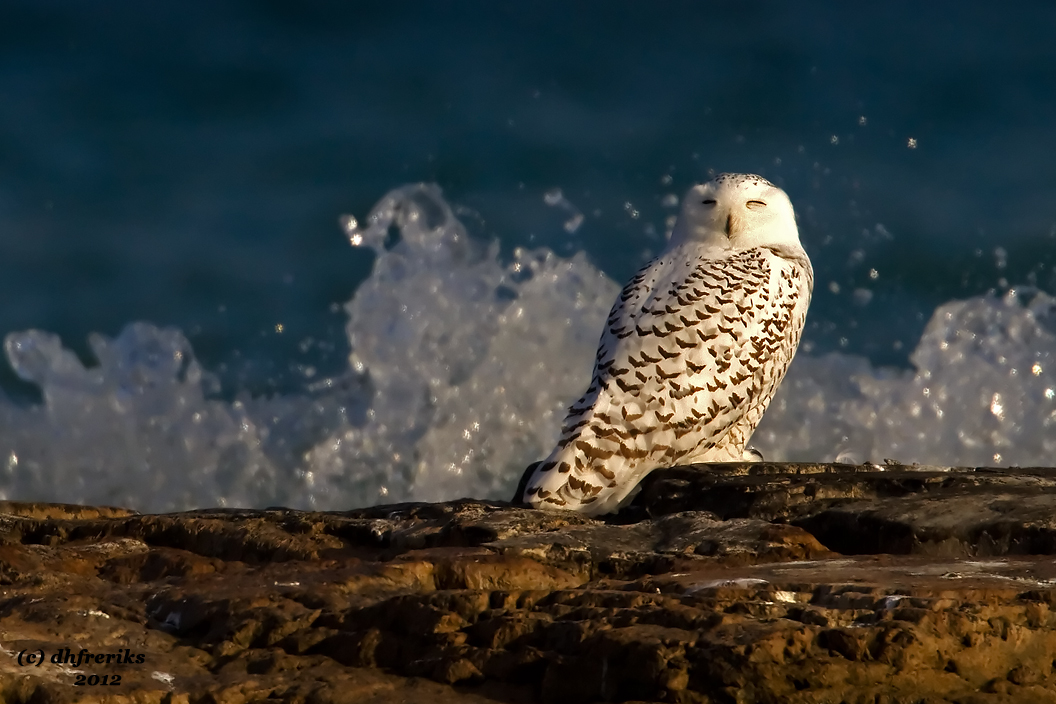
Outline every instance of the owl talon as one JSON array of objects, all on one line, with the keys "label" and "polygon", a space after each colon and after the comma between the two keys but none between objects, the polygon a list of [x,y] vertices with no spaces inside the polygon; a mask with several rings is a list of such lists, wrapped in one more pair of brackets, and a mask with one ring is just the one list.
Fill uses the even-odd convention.
[{"label": "owl talon", "polygon": [[755,448],[749,447],[744,450],[742,454],[742,460],[748,462],[761,462],[765,461],[762,453]]}]

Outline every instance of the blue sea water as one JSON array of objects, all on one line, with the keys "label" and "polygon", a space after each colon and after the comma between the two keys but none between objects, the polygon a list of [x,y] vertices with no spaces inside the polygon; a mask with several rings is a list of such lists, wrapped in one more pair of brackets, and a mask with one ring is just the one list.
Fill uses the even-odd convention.
[{"label": "blue sea water", "polygon": [[579,393],[614,287],[660,249],[681,193],[716,171],[756,171],[787,189],[818,280],[801,353],[755,440],[773,458],[1053,464],[1056,331],[1045,292],[1056,293],[1056,5],[1036,1],[999,13],[992,4],[849,6],[843,3],[720,5],[699,2],[337,3],[4,0],[0,5],[0,333],[8,336],[0,387],[0,494],[12,498],[125,503],[147,509],[270,503],[333,508],[396,499],[508,495],[520,470],[553,440],[562,408]]}]

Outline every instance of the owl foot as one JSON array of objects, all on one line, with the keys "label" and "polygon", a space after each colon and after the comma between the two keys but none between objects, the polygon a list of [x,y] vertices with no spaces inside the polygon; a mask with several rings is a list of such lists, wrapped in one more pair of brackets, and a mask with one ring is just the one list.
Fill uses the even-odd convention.
[{"label": "owl foot", "polygon": [[744,450],[742,454],[742,461],[751,462],[761,462],[765,460],[761,452],[755,448],[749,447]]}]

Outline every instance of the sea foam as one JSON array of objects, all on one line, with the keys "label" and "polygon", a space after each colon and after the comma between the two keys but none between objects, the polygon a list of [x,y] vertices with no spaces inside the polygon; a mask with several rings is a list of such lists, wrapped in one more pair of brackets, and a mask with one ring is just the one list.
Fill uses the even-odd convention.
[{"label": "sea foam", "polygon": [[[181,331],[134,322],[113,340],[97,334],[89,342],[98,364],[86,367],[49,332],[29,331],[7,335],[4,352],[18,376],[40,387],[43,403],[26,409],[0,397],[0,498],[114,504],[155,511],[211,506],[283,506],[335,510],[369,504],[462,497],[509,498],[524,466],[549,452],[566,408],[587,386],[599,332],[619,287],[579,253],[566,259],[547,249],[517,250],[504,261],[496,246],[471,238],[434,185],[416,184],[386,194],[362,224],[346,220],[350,242],[375,251],[374,269],[346,305],[351,352],[346,373],[307,385],[301,393],[222,400],[214,377],[200,366]],[[1056,301],[1044,292],[950,301],[936,310],[911,358],[913,370],[876,369],[864,358],[835,353],[817,357],[800,352],[751,443],[772,460],[883,461],[978,465],[1051,464],[1056,444]]]}]

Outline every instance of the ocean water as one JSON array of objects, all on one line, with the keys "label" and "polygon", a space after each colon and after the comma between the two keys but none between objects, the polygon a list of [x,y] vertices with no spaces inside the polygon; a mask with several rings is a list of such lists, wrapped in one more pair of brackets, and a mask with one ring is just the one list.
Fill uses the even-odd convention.
[{"label": "ocean water", "polygon": [[0,496],[13,499],[122,504],[145,510],[272,505],[333,509],[411,499],[510,496],[524,466],[549,451],[565,408],[585,387],[602,321],[620,284],[661,248],[683,191],[717,171],[755,171],[783,186],[793,200],[817,282],[803,345],[753,442],[770,459],[1052,465],[1056,443],[1056,130],[1056,6],[1039,2],[1002,15],[981,2],[963,3],[956,13],[901,2],[861,11],[833,3],[712,7],[702,3],[408,3],[107,3],[7,0],[0,8],[0,327],[5,339],[0,375]]}]

